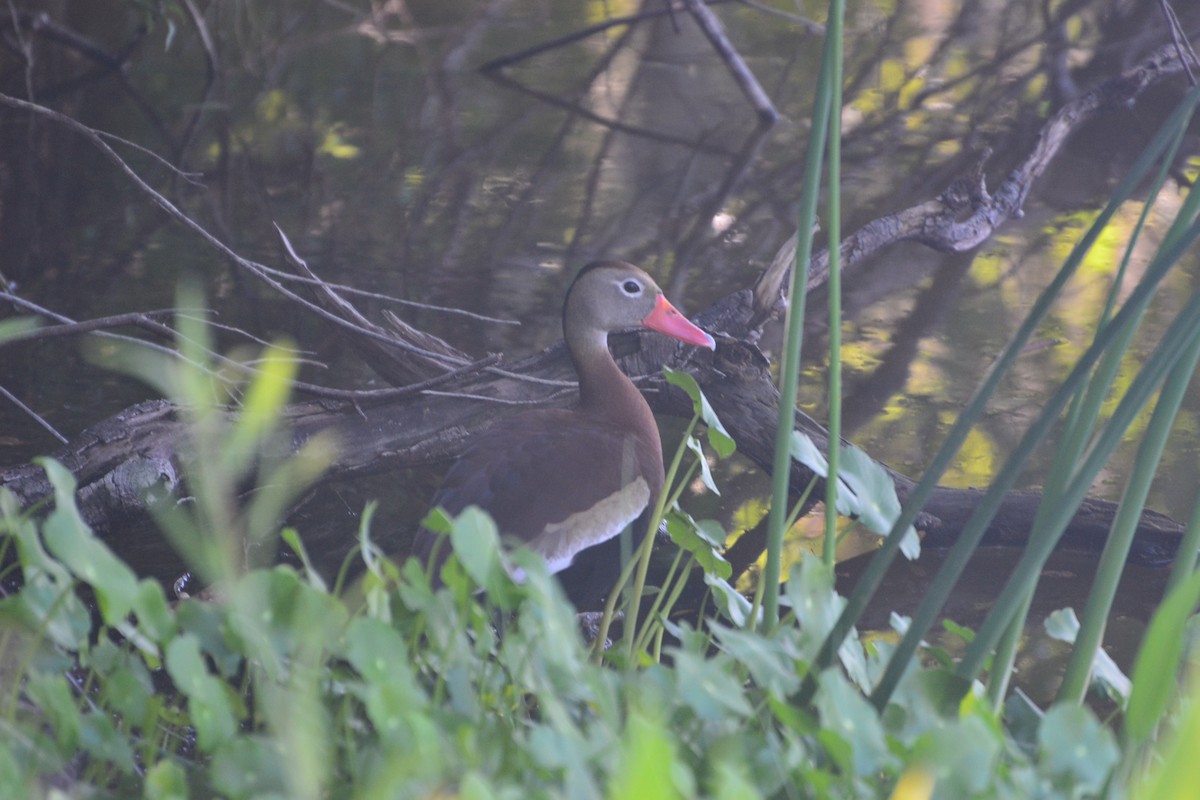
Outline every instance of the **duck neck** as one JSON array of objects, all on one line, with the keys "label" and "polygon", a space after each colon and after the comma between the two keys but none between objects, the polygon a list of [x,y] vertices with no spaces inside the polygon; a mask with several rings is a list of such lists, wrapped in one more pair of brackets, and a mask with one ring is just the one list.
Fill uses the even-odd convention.
[{"label": "duck neck", "polygon": [[577,335],[568,340],[568,350],[579,377],[581,401],[581,409],[587,413],[604,416],[647,435],[657,440],[657,428],[647,402],[629,378],[620,370],[607,347],[607,334],[595,333],[587,336]]},{"label": "duck neck", "polygon": [[579,377],[581,401],[581,413],[606,420],[624,435],[636,458],[641,476],[647,480],[651,493],[650,504],[655,502],[664,480],[664,472],[661,443],[658,428],[648,403],[630,379],[620,370],[607,347],[607,335],[602,333],[587,338],[577,335],[568,337],[568,349]]}]

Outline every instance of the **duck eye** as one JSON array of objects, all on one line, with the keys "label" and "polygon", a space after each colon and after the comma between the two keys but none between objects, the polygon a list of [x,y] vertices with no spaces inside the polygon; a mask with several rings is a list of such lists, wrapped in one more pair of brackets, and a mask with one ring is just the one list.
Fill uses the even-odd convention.
[{"label": "duck eye", "polygon": [[632,296],[641,293],[642,287],[637,281],[630,279],[632,280],[627,280],[622,284],[622,288],[625,293]]}]

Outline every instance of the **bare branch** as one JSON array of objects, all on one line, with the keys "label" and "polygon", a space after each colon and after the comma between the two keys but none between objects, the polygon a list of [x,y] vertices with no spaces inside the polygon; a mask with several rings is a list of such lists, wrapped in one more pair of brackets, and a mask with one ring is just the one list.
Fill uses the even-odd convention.
[{"label": "bare branch", "polygon": [[26,404],[14,395],[4,386],[0,385],[0,395],[2,395],[27,415],[64,445],[69,445],[69,440],[64,436],[46,420]]},{"label": "bare branch", "polygon": [[425,352],[407,343],[374,330],[355,325],[298,295],[274,278],[266,267],[241,256],[176,207],[173,203],[146,183],[108,144],[96,130],[52,109],[0,93],[0,103],[41,116],[63,125],[79,133],[89,140],[106,156],[143,192],[158,206],[174,219],[197,235],[212,248],[280,294],[305,308],[317,316],[353,333],[453,367],[466,366],[466,359],[449,359],[438,354]]}]

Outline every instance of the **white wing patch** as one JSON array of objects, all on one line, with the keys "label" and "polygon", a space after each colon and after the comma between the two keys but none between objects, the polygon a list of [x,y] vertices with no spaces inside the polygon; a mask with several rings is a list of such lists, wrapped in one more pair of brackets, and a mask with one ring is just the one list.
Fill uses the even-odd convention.
[{"label": "white wing patch", "polygon": [[530,548],[542,555],[551,573],[555,573],[569,566],[576,554],[585,549],[606,541],[617,535],[640,515],[648,504],[650,494],[648,484],[644,478],[639,477],[618,491],[597,503],[587,510],[575,513],[560,522],[550,524],[535,538],[528,543]]}]

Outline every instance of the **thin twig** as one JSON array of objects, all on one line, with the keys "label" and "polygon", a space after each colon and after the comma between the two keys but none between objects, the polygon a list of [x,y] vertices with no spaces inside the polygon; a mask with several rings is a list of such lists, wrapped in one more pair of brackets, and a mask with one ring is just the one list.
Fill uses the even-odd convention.
[{"label": "thin twig", "polygon": [[513,406],[538,406],[546,404],[566,394],[566,392],[556,392],[541,398],[521,400],[500,398],[461,392],[439,391],[427,391],[422,392],[428,395],[442,397],[473,400],[502,405]]},{"label": "thin twig", "polygon": [[[176,350],[143,339],[109,332],[102,328],[123,325],[132,325],[171,338],[179,339],[182,335],[171,327],[150,319],[145,311],[84,322],[78,322],[11,293],[0,292],[0,299],[59,322],[59,325],[23,333],[11,340],[37,338],[29,335],[52,330],[54,336],[76,334],[98,335],[149,348],[175,358],[216,377],[221,376],[204,365],[187,358]],[[425,381],[400,387],[372,390],[343,390],[295,380],[292,385],[299,391],[322,398],[346,401],[374,401],[408,396],[486,369],[499,362],[500,356],[491,354],[485,358],[469,363]],[[251,366],[206,349],[206,355],[223,367],[248,375],[260,375],[261,371]]]},{"label": "thin twig", "polygon": [[1173,43],[1179,58],[1187,75],[1190,84],[1196,86],[1197,80],[1192,70],[1192,64],[1200,64],[1200,60],[1191,45],[1175,11],[1168,0],[1159,0],[1160,8],[1167,21]]},{"label": "thin twig", "polygon": [[687,9],[726,65],[758,115],[760,127],[770,127],[780,119],[778,111],[736,49],[728,39],[719,20],[703,0],[683,0]]},{"label": "thin twig", "polygon": [[46,420],[31,408],[10,392],[5,387],[0,384],[0,395],[2,395],[30,417],[64,445],[69,444],[69,440],[59,432]]},{"label": "thin twig", "polygon": [[391,295],[358,288],[344,284],[328,282],[323,279],[298,275],[264,265],[259,265],[269,274],[283,281],[321,288],[329,288],[341,293],[432,312],[454,315],[486,323],[516,326],[521,326],[521,321],[495,317],[459,308],[443,306],[405,299]]},{"label": "thin twig", "polygon": [[[0,342],[0,348],[17,342],[26,342],[91,333],[96,331],[119,327],[134,326],[141,327],[143,323],[162,316],[171,317],[174,313],[171,309],[140,312],[134,312],[93,319],[80,322],[72,322],[37,328],[17,333]],[[9,292],[0,292],[0,299],[14,301],[16,297]]]},{"label": "thin twig", "polygon": [[106,131],[94,130],[97,135],[134,149],[151,158],[176,176],[197,187],[206,188],[205,184],[197,179],[201,173],[188,172],[181,169],[149,148]]},{"label": "thin twig", "polygon": [[801,16],[751,0],[736,0],[737,3],[767,14],[781,17],[804,27],[808,33],[816,35],[825,35],[825,26]]},{"label": "thin twig", "polygon": [[681,146],[704,153],[728,157],[732,157],[733,153],[724,148],[710,144],[698,139],[689,139],[634,125],[630,125],[594,112],[576,103],[564,100],[553,94],[529,87],[500,72],[493,71],[484,73],[496,82],[528,95],[549,105],[563,109],[610,129],[654,141]]},{"label": "thin twig", "polygon": [[[209,327],[235,334],[263,347],[269,347],[276,343],[255,335],[239,327],[219,322],[211,318],[220,312],[213,310],[201,309],[199,310],[177,310],[174,315],[176,319],[183,319],[202,322]],[[300,355],[311,356],[316,355],[316,351],[294,348],[288,348]],[[325,368],[329,365],[313,360],[306,360],[304,362]]]},{"label": "thin twig", "polygon": [[290,290],[271,275],[268,267],[244,258],[190,217],[178,209],[171,201],[147,184],[107,143],[97,131],[65,115],[35,103],[25,101],[0,93],[0,103],[48,118],[78,132],[93,143],[105,155],[142,191],[170,216],[197,235],[212,248],[286,298],[293,301],[317,316],[352,332],[410,352],[433,361],[456,367],[468,365],[466,360],[429,352],[391,336],[353,324]]},{"label": "thin twig", "polygon": [[[636,14],[610,18],[602,22],[581,28],[571,33],[487,62],[478,69],[483,73],[493,73],[545,52],[557,49],[613,28],[672,15],[678,11],[685,10],[682,4],[668,0],[662,8],[640,12]],[[713,5],[731,1],[729,0],[712,0]]]}]

